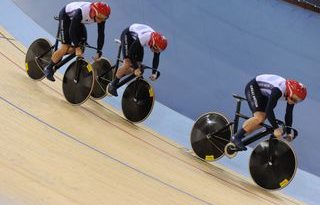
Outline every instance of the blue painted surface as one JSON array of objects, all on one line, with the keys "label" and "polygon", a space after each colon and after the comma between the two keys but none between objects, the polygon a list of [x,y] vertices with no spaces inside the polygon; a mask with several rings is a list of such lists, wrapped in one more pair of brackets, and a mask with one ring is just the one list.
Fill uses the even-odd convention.
[{"label": "blue painted surface", "polygon": [[[314,135],[319,116],[315,109],[319,98],[316,94],[316,80],[319,74],[316,65],[319,61],[317,57],[317,35],[320,31],[316,26],[319,20],[319,16],[296,8],[279,1],[250,0],[206,1],[179,0],[171,1],[118,0],[109,2],[113,9],[112,17],[108,23],[107,46],[104,53],[108,56],[113,56],[116,52],[116,47],[112,43],[112,39],[118,36],[123,28],[133,22],[142,22],[153,25],[168,36],[170,43],[168,51],[161,56],[160,68],[163,72],[160,80],[155,83],[157,99],[164,104],[156,103],[154,111],[146,123],[158,132],[171,138],[186,147],[190,147],[189,142],[189,135],[194,119],[203,112],[216,110],[224,112],[231,117],[234,109],[234,102],[230,93],[240,93],[246,82],[255,75],[266,71],[303,80],[310,89],[310,96],[306,103],[299,105],[296,111],[296,123],[302,131],[302,136],[296,140],[295,145],[298,152],[300,166],[307,170],[314,170],[305,165],[318,165],[319,159],[315,159],[317,155],[317,140]],[[37,25],[8,0],[2,0],[0,24],[27,46],[37,37],[53,38]],[[320,192],[320,181],[319,177],[299,169],[292,183],[283,192],[311,204],[320,204],[317,196]],[[68,1],[44,1],[18,0],[14,0],[36,19],[41,18],[39,24],[49,31],[54,34],[56,30],[56,24],[51,17]],[[223,159],[219,162],[249,177],[248,167],[249,152],[242,153],[234,160]],[[109,98],[105,101],[120,109],[120,98]],[[91,41],[95,43],[95,26],[90,26]],[[49,10],[33,12],[35,8],[49,6]],[[151,60],[148,54],[146,60]],[[308,124],[305,129],[301,126]]]}]

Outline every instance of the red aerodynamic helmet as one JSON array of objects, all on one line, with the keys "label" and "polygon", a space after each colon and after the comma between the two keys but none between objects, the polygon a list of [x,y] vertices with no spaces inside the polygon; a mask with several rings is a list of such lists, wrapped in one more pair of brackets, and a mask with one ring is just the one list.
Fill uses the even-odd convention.
[{"label": "red aerodynamic helmet", "polygon": [[96,2],[91,4],[91,8],[95,11],[96,16],[101,16],[101,15],[106,18],[108,18],[111,12],[111,9],[109,5],[103,2]]},{"label": "red aerodynamic helmet", "polygon": [[302,100],[304,100],[306,98],[307,94],[307,90],[305,86],[297,81],[293,80],[286,80],[286,91],[289,97],[292,97],[293,93],[294,94]]},{"label": "red aerodynamic helmet", "polygon": [[151,35],[151,37],[148,43],[149,46],[151,47],[155,47],[159,49],[161,50],[159,51],[162,51],[166,49],[168,42],[167,44],[167,40],[166,37],[161,34],[157,32],[152,32]]}]

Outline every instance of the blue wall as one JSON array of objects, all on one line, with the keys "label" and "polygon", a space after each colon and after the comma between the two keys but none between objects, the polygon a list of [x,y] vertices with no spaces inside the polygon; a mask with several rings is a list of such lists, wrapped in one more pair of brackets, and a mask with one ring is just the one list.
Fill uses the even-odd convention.
[{"label": "blue wall", "polygon": [[[168,36],[169,44],[167,51],[162,54],[160,63],[161,77],[155,84],[158,101],[190,118],[195,119],[203,112],[214,111],[224,112],[230,119],[236,107],[230,93],[243,94],[245,84],[256,75],[263,73],[272,73],[299,80],[308,86],[309,95],[307,100],[296,107],[294,113],[294,124],[300,131],[300,136],[294,143],[299,161],[299,167],[316,175],[320,175],[320,160],[316,159],[319,141],[316,128],[320,120],[318,103],[320,99],[318,94],[319,86],[317,80],[320,76],[318,65],[320,61],[318,49],[320,45],[319,37],[320,31],[320,16],[316,13],[305,10],[279,0],[139,0],[108,0],[112,10],[111,17],[108,21],[106,29],[107,33],[106,45],[104,49],[104,54],[113,59],[116,53],[116,45],[112,43],[113,39],[119,36],[123,29],[134,22],[146,23]],[[56,31],[57,24],[52,17],[69,1],[57,0],[53,1],[35,0],[12,0],[40,25],[54,35]],[[96,40],[96,25],[88,26],[89,34],[89,43],[94,44]],[[281,120],[286,105],[279,102],[277,115]],[[151,55],[146,51],[146,62],[151,63]],[[245,105],[244,112],[248,111]]]}]

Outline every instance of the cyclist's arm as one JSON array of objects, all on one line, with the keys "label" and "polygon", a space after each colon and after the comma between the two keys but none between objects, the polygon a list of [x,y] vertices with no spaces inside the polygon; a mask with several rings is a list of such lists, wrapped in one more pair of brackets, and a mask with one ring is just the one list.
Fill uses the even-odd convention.
[{"label": "cyclist's arm", "polygon": [[290,126],[290,127],[292,126],[293,118],[293,112],[294,104],[291,104],[287,103],[286,111],[285,116],[285,122],[286,126]]},{"label": "cyclist's arm", "polygon": [[71,21],[70,28],[70,36],[71,40],[73,43],[75,47],[79,47],[79,44],[81,39],[79,39],[79,35],[78,34],[83,31],[80,31],[81,26],[82,14],[81,9],[78,9],[74,11],[74,15]]},{"label": "cyclist's arm", "polygon": [[101,51],[104,45],[105,35],[105,21],[102,22],[97,24],[98,30],[98,35],[97,44],[98,52],[102,52]]},{"label": "cyclist's arm", "polygon": [[279,88],[276,88],[276,87],[271,90],[271,94],[268,101],[266,108],[266,112],[267,118],[270,123],[274,129],[278,128],[278,124],[277,124],[274,112],[274,108],[275,108],[279,99],[282,95],[282,93]]},{"label": "cyclist's arm", "polygon": [[128,52],[128,55],[132,63],[134,69],[137,69],[138,67],[137,60],[136,60],[137,58],[137,54],[138,56],[141,48],[142,47],[140,42],[139,39],[136,39],[131,45]]},{"label": "cyclist's arm", "polygon": [[[152,66],[154,69],[158,69],[160,57],[160,53],[154,53]],[[151,72],[154,74],[157,72],[154,70]]]}]

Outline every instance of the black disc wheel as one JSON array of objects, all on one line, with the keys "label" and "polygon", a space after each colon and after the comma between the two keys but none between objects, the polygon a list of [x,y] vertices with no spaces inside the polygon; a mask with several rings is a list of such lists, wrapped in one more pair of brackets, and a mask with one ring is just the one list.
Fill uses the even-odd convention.
[{"label": "black disc wheel", "polygon": [[122,99],[122,110],[125,117],[130,121],[134,123],[142,122],[143,121],[148,117],[152,110],[155,98],[153,89],[151,85],[146,81],[142,79],[137,79],[133,81],[126,87],[126,88],[123,94]]},{"label": "black disc wheel", "polygon": [[100,60],[93,63],[92,66],[96,75],[92,92],[91,93],[91,97],[93,97],[95,99],[100,99],[106,96],[107,95],[106,88],[108,84],[112,81],[113,75],[113,70],[109,60],[104,58],[101,58]]},{"label": "black disc wheel", "polygon": [[231,127],[227,118],[221,114],[215,112],[211,112],[203,115],[197,120],[193,126],[191,133],[190,139],[193,150],[197,156],[207,161],[212,161],[220,159],[224,154],[224,148],[229,142],[232,132]]},{"label": "black disc wheel", "polygon": [[288,143],[277,139],[272,139],[261,142],[253,151],[250,158],[249,166],[251,175],[256,184],[260,186],[265,189],[274,190],[281,189],[285,187],[290,183],[294,176],[296,171],[297,166],[297,162],[295,154],[293,150]]},{"label": "black disc wheel", "polygon": [[[90,64],[83,60],[76,60],[68,66],[64,75],[63,82],[63,92],[65,97],[68,102],[74,105],[79,105],[85,102],[90,96],[93,87],[94,79],[94,72],[92,68],[91,64]],[[78,71],[77,73],[77,69],[81,69]]]},{"label": "black disc wheel", "polygon": [[41,80],[45,77],[43,71],[44,67],[48,65],[51,59],[52,54],[53,52],[51,43],[47,40],[42,38],[36,40],[32,43],[28,49],[25,60],[26,70],[27,73],[30,78],[34,80]]}]

